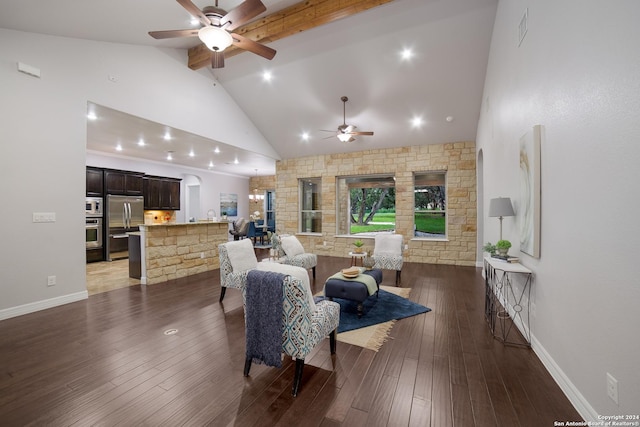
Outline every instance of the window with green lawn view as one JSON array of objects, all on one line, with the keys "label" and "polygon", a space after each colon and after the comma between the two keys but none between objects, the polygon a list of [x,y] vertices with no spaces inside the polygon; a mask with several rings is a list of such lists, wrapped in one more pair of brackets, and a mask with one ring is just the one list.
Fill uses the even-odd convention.
[{"label": "window with green lawn view", "polygon": [[300,213],[299,226],[299,232],[316,233],[322,233],[322,227],[321,194],[321,178],[304,178],[299,180]]},{"label": "window with green lawn view", "polygon": [[428,238],[445,238],[447,217],[446,206],[446,172],[440,171],[438,172],[418,172],[414,173],[414,236]]},{"label": "window with green lawn view", "polygon": [[344,235],[370,235],[380,232],[393,232],[395,228],[395,180],[393,175],[381,174],[382,175],[352,176],[337,177],[336,183],[337,187],[337,233]]}]

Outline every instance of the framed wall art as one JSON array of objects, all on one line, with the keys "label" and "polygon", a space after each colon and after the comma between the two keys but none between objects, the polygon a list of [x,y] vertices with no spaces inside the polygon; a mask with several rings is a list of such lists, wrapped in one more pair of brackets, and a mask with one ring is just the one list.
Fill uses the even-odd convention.
[{"label": "framed wall art", "polygon": [[537,125],[520,138],[519,145],[520,198],[520,205],[517,214],[520,226],[520,251],[536,258],[540,258],[540,241],[541,187],[540,167],[541,149],[541,125]]},{"label": "framed wall art", "polygon": [[229,193],[220,193],[220,209],[221,215],[226,215],[230,217],[234,217],[237,216],[238,198],[237,194]]}]

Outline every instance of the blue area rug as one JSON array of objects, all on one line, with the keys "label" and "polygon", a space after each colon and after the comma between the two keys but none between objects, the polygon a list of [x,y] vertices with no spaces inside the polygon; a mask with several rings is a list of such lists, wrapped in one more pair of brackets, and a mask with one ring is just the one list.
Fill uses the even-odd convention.
[{"label": "blue area rug", "polygon": [[333,299],[341,305],[340,322],[338,328],[338,333],[349,331],[366,327],[392,320],[396,320],[431,311],[431,309],[422,305],[413,302],[408,299],[380,289],[377,299],[375,295],[368,297],[363,304],[364,315],[358,319],[357,312],[357,303],[352,301],[336,298]]}]

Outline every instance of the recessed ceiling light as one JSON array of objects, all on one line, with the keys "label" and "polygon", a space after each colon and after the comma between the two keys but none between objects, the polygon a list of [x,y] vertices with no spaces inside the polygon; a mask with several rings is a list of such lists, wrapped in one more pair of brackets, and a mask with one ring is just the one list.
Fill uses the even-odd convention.
[{"label": "recessed ceiling light", "polygon": [[219,147],[217,147],[214,149],[214,153],[218,154],[219,152],[220,154],[220,150]]},{"label": "recessed ceiling light", "polygon": [[189,154],[190,157],[194,157],[195,155],[194,151],[192,149],[189,153]]},{"label": "recessed ceiling light", "polygon": [[403,60],[407,60],[411,59],[414,55],[412,49],[408,48],[404,48],[401,53],[401,57]]},{"label": "recessed ceiling light", "polygon": [[303,132],[301,136],[302,139],[306,141],[309,140],[309,134],[307,132]]},{"label": "recessed ceiling light", "polygon": [[239,162],[237,158],[235,158],[234,163],[234,164],[238,165],[236,164],[239,164]]},{"label": "recessed ceiling light", "polygon": [[193,26],[196,26],[200,24],[198,23],[200,23],[198,19],[194,17],[193,16],[190,20],[190,24]]},{"label": "recessed ceiling light", "polygon": [[97,117],[95,113],[93,112],[89,112],[87,115],[87,119],[92,120],[92,121],[97,119]]},{"label": "recessed ceiling light", "polygon": [[141,146],[145,146],[145,142],[143,138],[140,138],[138,142],[138,145]]},{"label": "recessed ceiling light", "polygon": [[446,119],[447,122],[452,122],[454,119],[454,117],[452,116],[447,116]]},{"label": "recessed ceiling light", "polygon": [[210,169],[214,167],[214,163],[211,161],[210,160],[208,167]]},{"label": "recessed ceiling light", "polygon": [[270,71],[264,71],[263,74],[263,80],[267,82],[271,81],[273,77]]},{"label": "recessed ceiling light", "polygon": [[164,140],[168,141],[171,140],[171,135],[169,131],[167,130],[164,135],[164,137],[163,135]]},{"label": "recessed ceiling light", "polygon": [[423,121],[422,117],[418,116],[414,116],[411,120],[411,123],[412,127],[417,128],[421,127],[423,123]]},{"label": "recessed ceiling light", "polygon": [[172,151],[169,151],[167,155],[167,158],[166,159],[170,161],[173,159],[172,156]]},{"label": "recessed ceiling light", "polygon": [[116,149],[115,147],[116,151],[122,151],[123,149],[121,145],[122,144],[117,144]]}]

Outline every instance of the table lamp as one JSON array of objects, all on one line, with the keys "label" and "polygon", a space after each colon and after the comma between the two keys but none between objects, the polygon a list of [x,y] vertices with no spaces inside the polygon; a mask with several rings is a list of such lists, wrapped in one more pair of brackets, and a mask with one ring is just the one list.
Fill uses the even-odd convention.
[{"label": "table lamp", "polygon": [[510,198],[506,197],[498,197],[490,200],[489,211],[488,217],[498,217],[500,221],[500,240],[502,240],[502,223],[503,217],[515,215]]}]

